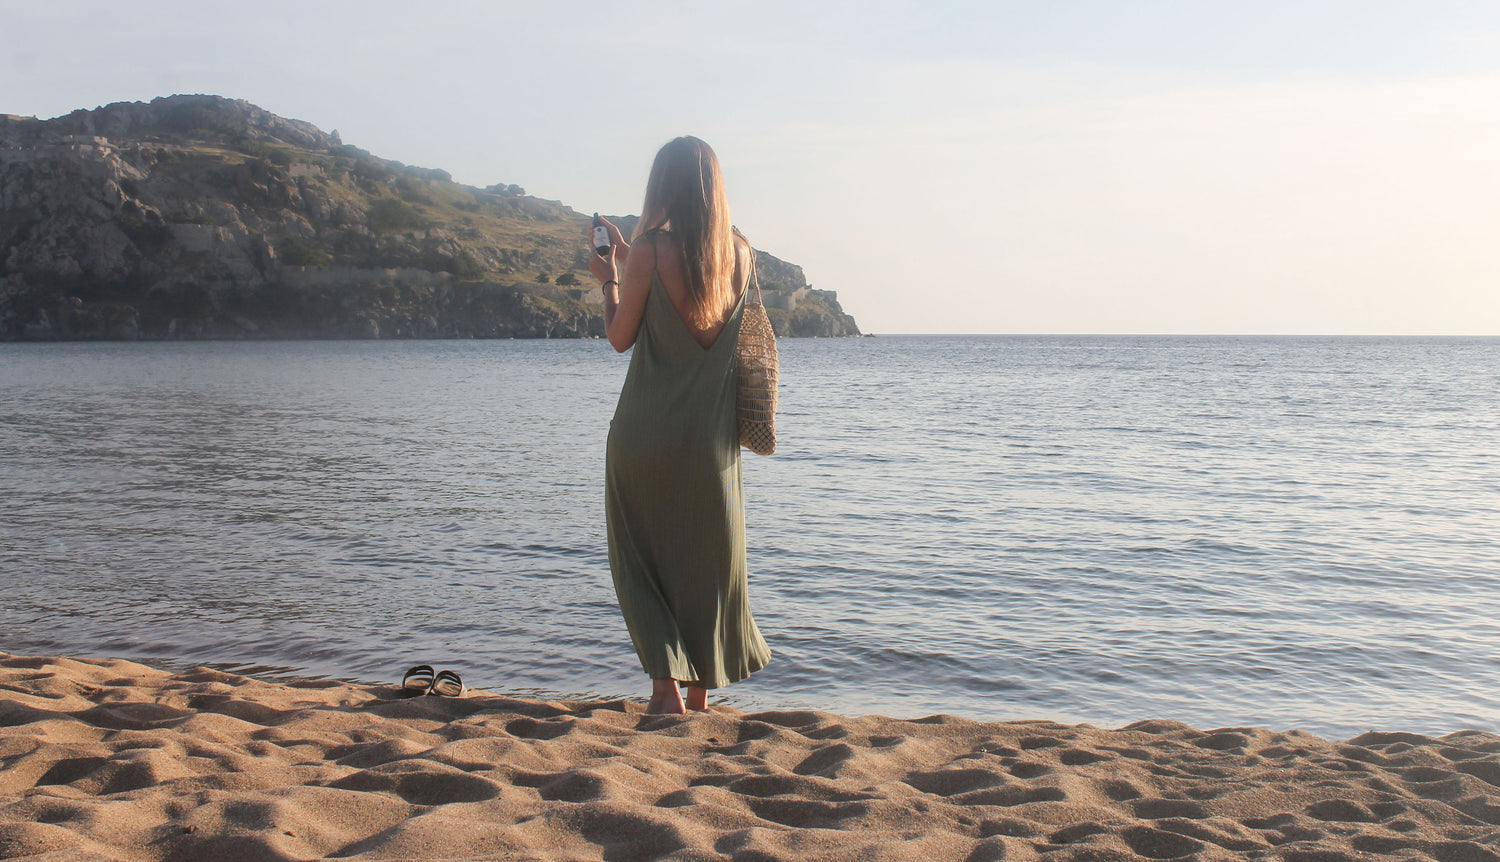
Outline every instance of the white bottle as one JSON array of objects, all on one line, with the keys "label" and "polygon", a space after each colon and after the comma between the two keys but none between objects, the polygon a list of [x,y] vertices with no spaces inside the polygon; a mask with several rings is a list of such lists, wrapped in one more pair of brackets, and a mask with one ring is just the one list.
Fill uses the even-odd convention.
[{"label": "white bottle", "polygon": [[602,257],[608,257],[612,243],[608,230],[597,211],[593,216],[593,245],[597,254]]}]

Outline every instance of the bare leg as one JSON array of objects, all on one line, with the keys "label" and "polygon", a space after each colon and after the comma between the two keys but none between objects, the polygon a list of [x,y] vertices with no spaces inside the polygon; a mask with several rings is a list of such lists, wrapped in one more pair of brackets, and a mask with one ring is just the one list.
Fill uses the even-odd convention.
[{"label": "bare leg", "polygon": [[684,714],[686,710],[679,689],[677,680],[667,679],[653,679],[653,693],[646,710],[647,714]]},{"label": "bare leg", "polygon": [[707,689],[695,686],[689,686],[685,705],[688,710],[697,711],[707,711]]}]

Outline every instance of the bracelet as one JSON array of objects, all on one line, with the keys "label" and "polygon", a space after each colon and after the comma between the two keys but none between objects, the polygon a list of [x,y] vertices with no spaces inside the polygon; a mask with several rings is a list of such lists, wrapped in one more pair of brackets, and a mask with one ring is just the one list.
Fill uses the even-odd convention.
[{"label": "bracelet", "polygon": [[611,279],[611,280],[606,281],[601,284],[601,289],[604,289],[611,285],[618,285],[620,283],[616,280]]}]

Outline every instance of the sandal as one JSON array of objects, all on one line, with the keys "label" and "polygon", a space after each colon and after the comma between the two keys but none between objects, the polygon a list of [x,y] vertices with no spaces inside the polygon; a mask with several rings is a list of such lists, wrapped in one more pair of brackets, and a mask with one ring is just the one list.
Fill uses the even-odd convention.
[{"label": "sandal", "polygon": [[401,696],[406,697],[425,695],[432,690],[436,675],[432,665],[422,664],[409,668],[403,677],[401,685]]},{"label": "sandal", "polygon": [[456,672],[449,670],[444,670],[437,673],[426,693],[447,697],[455,697],[460,698],[465,695],[466,689],[460,677]]}]

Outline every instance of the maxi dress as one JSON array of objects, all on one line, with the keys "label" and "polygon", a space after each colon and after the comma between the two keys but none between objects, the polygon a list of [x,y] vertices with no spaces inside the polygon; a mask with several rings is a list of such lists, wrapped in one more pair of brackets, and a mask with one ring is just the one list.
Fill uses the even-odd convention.
[{"label": "maxi dress", "polygon": [[743,679],[766,665],[771,653],[750,613],[748,590],[740,450],[738,441],[734,360],[745,300],[743,294],[711,348],[700,345],[683,321],[655,272],[620,398],[610,428],[606,452],[606,514],[610,565],[619,604],[644,671],[653,679],[672,679],[710,689]]}]

